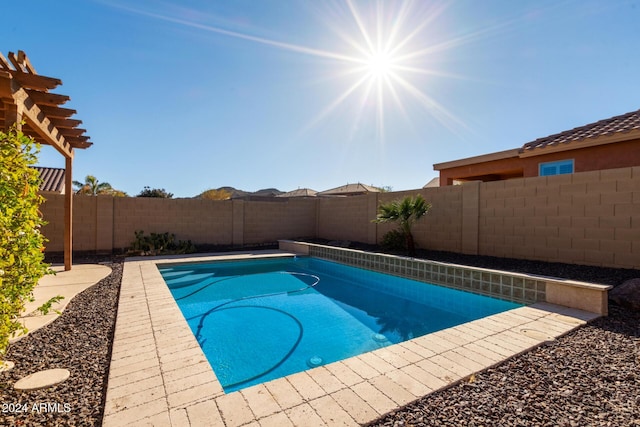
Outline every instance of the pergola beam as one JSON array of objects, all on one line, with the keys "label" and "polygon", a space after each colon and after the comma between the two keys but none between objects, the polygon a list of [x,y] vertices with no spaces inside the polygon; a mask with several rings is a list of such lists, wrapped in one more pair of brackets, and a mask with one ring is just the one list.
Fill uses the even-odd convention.
[{"label": "pergola beam", "polygon": [[64,204],[65,208],[64,219],[64,270],[70,270],[72,266],[72,232],[73,210],[73,191],[72,170],[74,154],[74,148],[86,148],[93,145],[85,134],[86,130],[77,128],[83,121],[68,118],[76,113],[76,110],[59,107],[70,100],[69,96],[47,92],[63,83],[60,79],[38,75],[35,69],[23,51],[18,51],[17,55],[10,52],[7,59],[0,52],[0,129],[8,129],[14,126],[43,144],[52,146],[65,157],[65,193]]},{"label": "pergola beam", "polygon": [[53,89],[62,84],[62,82],[60,79],[43,76],[32,74],[23,73],[15,72],[11,72],[13,78],[24,88],[44,91]]},{"label": "pergola beam", "polygon": [[65,103],[70,100],[70,97],[66,95],[57,94],[46,92],[42,92],[35,90],[27,90],[28,95],[34,102],[40,106],[49,106],[56,107]]},{"label": "pergola beam", "polygon": [[45,140],[47,144],[52,146],[66,158],[73,158],[73,153],[71,145],[65,139],[61,133],[50,121],[48,117],[40,107],[31,101],[27,93],[24,89],[20,89],[14,93],[14,99],[19,100],[24,107],[22,113],[23,119],[25,119],[30,128],[34,130],[37,134]]},{"label": "pergola beam", "polygon": [[38,108],[49,118],[63,118],[61,119],[67,118],[77,113],[77,111],[73,109],[64,108],[58,107],[54,107],[46,105],[43,105]]},{"label": "pergola beam", "polygon": [[50,118],[50,121],[56,128],[61,129],[71,129],[76,127],[82,124],[82,120],[72,119],[71,119]]}]

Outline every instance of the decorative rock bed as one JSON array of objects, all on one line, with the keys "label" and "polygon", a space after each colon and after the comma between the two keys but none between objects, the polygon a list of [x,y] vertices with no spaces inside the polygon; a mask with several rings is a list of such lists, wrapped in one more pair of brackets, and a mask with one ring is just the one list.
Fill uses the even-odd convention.
[{"label": "decorative rock bed", "polygon": [[[14,362],[16,366],[12,370],[0,373],[0,425],[15,426],[101,426],[104,404],[104,392],[106,385],[115,317],[122,270],[122,261],[113,262],[108,258],[112,273],[104,279],[75,297],[57,320],[10,345],[6,359]],[[20,391],[12,388],[17,381],[29,375],[43,370],[60,368],[69,369],[70,377],[62,383],[38,390]],[[92,264],[101,259],[91,259]]]},{"label": "decorative rock bed", "polygon": [[509,360],[496,367],[476,375],[473,381],[467,381],[419,400],[374,422],[369,426],[640,426],[640,313],[611,305],[609,317],[599,319],[556,341]]}]

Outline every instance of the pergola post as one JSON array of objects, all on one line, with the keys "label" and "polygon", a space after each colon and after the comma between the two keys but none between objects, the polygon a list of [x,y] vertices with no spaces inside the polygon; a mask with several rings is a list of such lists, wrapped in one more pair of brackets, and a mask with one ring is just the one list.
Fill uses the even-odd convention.
[{"label": "pergola post", "polygon": [[73,229],[72,231],[73,223],[73,196],[72,171],[73,157],[65,157],[65,189],[64,210],[65,214],[64,221],[64,268],[66,272],[72,269],[72,249]]},{"label": "pergola post", "polygon": [[7,131],[13,126],[15,126],[16,130],[21,130],[22,126],[22,114],[17,105],[12,98],[11,100],[3,100],[4,118],[4,123],[3,130]]}]

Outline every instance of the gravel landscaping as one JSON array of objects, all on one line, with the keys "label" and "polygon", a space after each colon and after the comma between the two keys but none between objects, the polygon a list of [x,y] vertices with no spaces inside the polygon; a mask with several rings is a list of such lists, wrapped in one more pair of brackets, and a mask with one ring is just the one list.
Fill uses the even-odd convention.
[{"label": "gravel landscaping", "polygon": [[[11,344],[5,359],[16,363],[12,370],[0,374],[0,426],[99,426],[102,422],[106,386],[111,355],[111,345],[114,329],[123,264],[122,260],[94,258],[83,261],[96,263],[101,261],[113,270],[111,274],[73,299],[59,318],[50,324]],[[71,374],[69,379],[55,386],[39,390],[19,392],[13,389],[13,384],[19,379],[35,372],[54,368],[66,368]]]},{"label": "gravel landscaping", "polygon": [[[553,342],[511,359],[472,378],[416,401],[373,422],[372,426],[640,426],[640,314],[611,304],[609,317],[599,319]],[[13,370],[0,374],[0,421],[2,426],[92,426],[101,424],[117,303],[123,264],[121,258],[105,258],[93,257],[74,262],[103,262],[113,270],[112,274],[74,298],[60,318],[10,346],[6,359],[17,363]],[[627,279],[640,276],[640,271],[578,266],[422,251],[421,255],[435,260],[576,279],[616,285]],[[17,393],[12,386],[19,379],[31,373],[50,368],[65,368],[71,370],[71,377],[64,383],[42,390]],[[9,411],[11,403],[27,410]]]},{"label": "gravel landscaping", "polygon": [[370,426],[581,426],[640,426],[640,314],[611,305],[609,317],[599,319],[551,343],[502,363],[452,387],[430,395],[389,414],[370,424]]}]

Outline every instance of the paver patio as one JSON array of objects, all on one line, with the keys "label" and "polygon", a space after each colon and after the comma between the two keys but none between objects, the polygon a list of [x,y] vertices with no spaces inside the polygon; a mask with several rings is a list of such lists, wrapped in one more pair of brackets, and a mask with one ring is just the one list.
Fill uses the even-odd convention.
[{"label": "paver patio", "polygon": [[219,254],[210,256],[128,259],[124,267],[103,422],[104,427],[127,425],[217,426],[354,425],[369,422],[383,414],[434,391],[462,380],[473,374],[558,337],[595,318],[597,314],[544,303],[518,308],[320,367],[227,394],[223,390],[156,266],[160,263],[282,256],[288,254],[278,251],[259,251],[250,253]]}]

